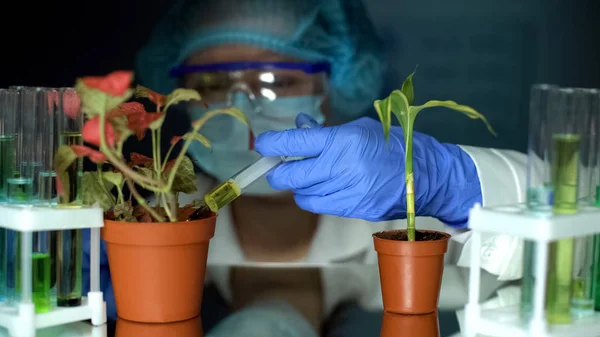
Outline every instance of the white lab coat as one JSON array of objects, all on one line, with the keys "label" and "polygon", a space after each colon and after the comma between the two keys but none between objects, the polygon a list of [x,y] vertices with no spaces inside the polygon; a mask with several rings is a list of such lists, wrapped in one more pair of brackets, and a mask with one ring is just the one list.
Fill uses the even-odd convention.
[{"label": "white lab coat", "polygon": [[[403,220],[376,223],[325,215],[321,217],[309,253],[302,261],[286,263],[256,263],[246,259],[238,243],[228,208],[219,212],[215,235],[210,244],[206,282],[214,282],[226,299],[231,301],[231,291],[229,287],[229,269],[233,266],[252,266],[270,268],[281,266],[316,266],[321,268],[324,297],[324,311],[328,314],[340,303],[347,300],[355,300],[367,309],[382,310],[381,292],[377,267],[377,258],[371,234],[379,230],[405,228],[407,223]],[[490,149],[462,146],[475,162],[482,187],[483,205],[489,206],[523,202],[527,160],[526,155],[514,151]],[[470,252],[470,233],[465,230],[455,230],[432,218],[418,218],[418,228],[443,230],[453,235],[447,255],[439,306],[443,310],[456,310],[467,302],[468,268]],[[486,299],[506,280],[520,277],[522,253],[522,243],[518,240],[500,236],[484,236],[482,251],[482,299]],[[181,202],[185,203],[203,196],[211,187],[212,181],[203,176],[197,178],[198,192],[193,195],[182,196]]]}]

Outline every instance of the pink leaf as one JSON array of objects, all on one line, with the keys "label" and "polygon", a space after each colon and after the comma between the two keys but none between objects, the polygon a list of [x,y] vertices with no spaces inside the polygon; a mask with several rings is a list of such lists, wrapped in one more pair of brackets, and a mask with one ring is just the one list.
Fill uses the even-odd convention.
[{"label": "pink leaf", "polygon": [[122,96],[126,93],[130,85],[133,78],[133,73],[130,71],[115,71],[105,76],[101,76],[95,77],[96,76],[84,77],[82,80],[85,85],[89,88],[96,89],[109,95],[117,97]]},{"label": "pink leaf", "polygon": [[108,160],[105,154],[99,151],[94,150],[91,148],[85,146],[77,145],[72,145],[71,147],[75,153],[78,157],[88,157],[92,162],[97,163],[102,163]]}]

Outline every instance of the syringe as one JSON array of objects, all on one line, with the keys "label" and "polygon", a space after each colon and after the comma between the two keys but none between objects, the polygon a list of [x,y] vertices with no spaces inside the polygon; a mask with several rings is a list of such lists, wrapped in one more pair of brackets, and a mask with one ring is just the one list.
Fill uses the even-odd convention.
[{"label": "syringe", "polygon": [[[288,161],[305,159],[302,157],[267,156],[269,157],[263,157],[240,171],[205,195],[205,201],[207,205],[214,213],[233,201],[242,194],[255,182],[281,163]],[[296,125],[300,128],[310,128],[319,126],[315,121],[306,114],[300,113],[296,119]]]}]

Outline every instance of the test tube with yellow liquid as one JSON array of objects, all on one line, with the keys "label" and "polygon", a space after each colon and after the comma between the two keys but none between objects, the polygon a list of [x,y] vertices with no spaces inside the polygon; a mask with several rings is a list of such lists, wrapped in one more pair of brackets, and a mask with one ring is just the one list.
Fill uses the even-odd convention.
[{"label": "test tube with yellow liquid", "polygon": [[[57,303],[59,307],[71,307],[81,305],[82,293],[82,272],[83,242],[81,229],[73,229],[56,232],[56,273]],[[75,89],[71,88],[64,88],[59,90],[59,97],[56,112],[57,116],[58,146],[67,145],[83,145],[82,131],[84,118],[81,109],[81,101]],[[83,158],[78,158],[64,171],[64,177],[56,177],[69,184],[62,184],[68,193],[58,198],[58,207],[81,207],[82,203],[81,194],[81,181],[83,173]]]},{"label": "test tube with yellow liquid", "polygon": [[[243,169],[205,195],[205,202],[212,212],[216,212],[233,201],[246,191],[253,183],[257,181],[274,168],[280,164],[287,161],[300,160],[305,158],[299,157],[270,156],[272,157],[262,157],[252,164]],[[296,119],[296,124],[298,128],[310,128],[320,126],[306,114],[300,113]]]}]

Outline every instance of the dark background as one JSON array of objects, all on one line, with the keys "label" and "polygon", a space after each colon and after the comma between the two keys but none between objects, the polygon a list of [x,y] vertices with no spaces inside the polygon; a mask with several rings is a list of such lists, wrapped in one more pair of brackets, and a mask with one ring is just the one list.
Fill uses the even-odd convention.
[{"label": "dark background", "polygon": [[[447,142],[522,150],[526,148],[528,92],[531,83],[550,82],[565,86],[600,87],[600,0],[366,0],[367,7],[385,44],[386,54],[390,64],[384,95],[401,85],[403,79],[419,64],[415,82],[417,104],[432,99],[451,99],[474,107],[487,116],[500,135],[495,139],[482,124],[447,110],[433,110],[420,114],[416,128]],[[116,69],[133,69],[133,57],[152,30],[153,24],[169,4],[169,0],[106,0],[96,1],[21,2],[3,10],[3,40],[0,85],[70,86],[77,76],[103,74]]]}]

